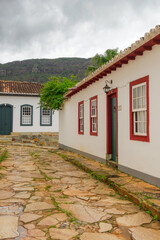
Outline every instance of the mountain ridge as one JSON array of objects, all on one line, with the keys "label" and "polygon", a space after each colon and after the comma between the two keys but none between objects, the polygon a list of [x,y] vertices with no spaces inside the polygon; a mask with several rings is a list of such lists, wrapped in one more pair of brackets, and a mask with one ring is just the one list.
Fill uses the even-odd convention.
[{"label": "mountain ridge", "polygon": [[2,64],[0,62],[0,79],[4,80],[19,81],[35,82],[39,83],[43,83],[47,82],[50,76],[70,77],[72,74],[76,76],[78,81],[84,78],[85,76],[85,72],[88,66],[91,62],[91,58],[78,58],[80,57],[71,58],[61,57],[63,58],[49,59],[45,58],[41,59],[29,59],[17,61],[10,62]]}]

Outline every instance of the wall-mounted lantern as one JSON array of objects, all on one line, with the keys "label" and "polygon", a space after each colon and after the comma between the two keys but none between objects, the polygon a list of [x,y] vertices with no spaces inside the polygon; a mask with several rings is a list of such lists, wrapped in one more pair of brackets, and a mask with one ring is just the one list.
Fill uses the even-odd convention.
[{"label": "wall-mounted lantern", "polygon": [[[110,84],[112,84],[113,81],[111,80],[109,81],[109,80],[107,80],[105,81],[106,85],[103,87],[104,92],[107,94],[110,91],[111,87],[109,86]],[[108,84],[109,84],[109,85]]]}]

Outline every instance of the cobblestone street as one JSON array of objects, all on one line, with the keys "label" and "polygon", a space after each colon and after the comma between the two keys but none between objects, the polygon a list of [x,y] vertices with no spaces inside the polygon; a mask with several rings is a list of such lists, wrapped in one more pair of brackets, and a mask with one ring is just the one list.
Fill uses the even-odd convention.
[{"label": "cobblestone street", "polygon": [[32,147],[10,146],[1,146],[0,153],[4,153],[5,148],[8,152],[8,156],[0,165],[0,172],[1,176],[0,185],[0,239],[31,240],[72,240],[70,239],[90,240],[160,240],[160,223],[128,200],[123,198],[115,192],[112,188],[101,182],[95,179],[75,166],[61,158],[56,152],[52,152],[46,149],[40,149]]}]

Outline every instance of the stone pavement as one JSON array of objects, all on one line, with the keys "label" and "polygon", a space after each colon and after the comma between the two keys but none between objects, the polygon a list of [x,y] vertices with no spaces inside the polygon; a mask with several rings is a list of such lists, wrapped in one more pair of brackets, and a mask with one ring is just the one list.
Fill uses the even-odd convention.
[{"label": "stone pavement", "polygon": [[[141,210],[131,202],[121,197],[115,190],[104,183],[92,178],[90,174],[86,173],[69,162],[64,160],[66,152],[59,151],[53,153],[45,149],[41,149],[26,147],[1,145],[0,156],[4,152],[4,148],[8,150],[8,156],[0,165],[0,239],[29,240],[86,240],[160,240],[160,225],[159,221],[155,220],[148,214]],[[63,158],[57,154],[63,154]]]},{"label": "stone pavement", "polygon": [[124,173],[116,169],[88,158],[79,155],[68,151],[60,150],[56,153],[61,156],[66,160],[72,163],[85,171],[89,173],[94,177],[106,183],[116,190],[120,195],[124,196],[146,211],[147,211],[156,219],[160,221],[160,188],[146,182],[140,179],[134,177],[130,175]]}]

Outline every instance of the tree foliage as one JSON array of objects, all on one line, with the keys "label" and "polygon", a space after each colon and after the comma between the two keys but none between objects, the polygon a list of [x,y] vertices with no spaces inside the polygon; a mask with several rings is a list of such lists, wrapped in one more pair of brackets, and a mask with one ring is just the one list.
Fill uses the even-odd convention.
[{"label": "tree foliage", "polygon": [[43,84],[44,87],[43,88],[41,91],[40,101],[40,105],[45,108],[48,108],[52,110],[59,110],[63,102],[63,97],[67,90],[72,87],[77,83],[76,76],[73,75],[69,78],[65,77],[61,78],[59,75],[59,77],[55,77],[55,76],[50,77],[50,81],[46,82],[48,83]]},{"label": "tree foliage", "polygon": [[118,54],[118,49],[107,49],[104,54],[99,54],[97,53],[91,60],[91,65],[88,66],[86,70],[86,75],[88,75],[93,72],[104,64],[110,60]]}]

